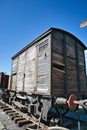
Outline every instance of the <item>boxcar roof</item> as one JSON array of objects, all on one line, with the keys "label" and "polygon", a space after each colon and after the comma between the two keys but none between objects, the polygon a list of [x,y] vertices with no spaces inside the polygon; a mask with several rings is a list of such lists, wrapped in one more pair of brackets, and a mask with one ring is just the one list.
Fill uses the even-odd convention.
[{"label": "boxcar roof", "polygon": [[75,39],[81,44],[85,51],[86,47],[77,37],[70,33],[64,30],[57,28],[51,28],[44,33],[38,37],[26,46],[14,55],[12,58],[13,60],[15,58],[23,52],[30,47],[43,38],[48,35],[53,31],[56,31],[61,32],[70,36]]}]

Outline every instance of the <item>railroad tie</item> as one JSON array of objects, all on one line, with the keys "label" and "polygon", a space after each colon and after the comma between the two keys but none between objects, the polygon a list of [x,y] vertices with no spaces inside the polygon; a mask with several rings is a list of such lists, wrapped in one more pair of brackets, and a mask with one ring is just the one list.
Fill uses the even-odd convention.
[{"label": "railroad tie", "polygon": [[15,112],[15,111],[11,109],[12,110],[8,110],[4,113],[8,114],[9,113]]},{"label": "railroad tie", "polygon": [[2,109],[4,110],[2,111],[13,110],[11,108],[7,107]]},{"label": "railroad tie", "polygon": [[24,125],[28,124],[30,121],[25,119],[23,120],[18,120],[17,123],[18,126],[21,127]]},{"label": "railroad tie", "polygon": [[24,118],[20,116],[21,117],[18,117],[14,118],[15,123],[17,123],[17,121],[26,119]]},{"label": "railroad tie", "polygon": [[10,117],[16,114],[16,112],[10,112],[12,113],[8,113],[9,117]]},{"label": "railroad tie", "polygon": [[8,114],[11,120],[14,120],[15,124],[16,122],[19,127],[23,127],[23,125],[26,130],[37,129],[38,127],[38,130],[42,130],[39,128],[43,128],[46,126],[42,123],[40,123],[40,119],[42,118],[39,118],[39,120],[33,116],[29,116],[26,114],[25,114],[22,112],[16,109],[10,105],[8,104],[2,103],[5,105],[1,105],[2,108],[4,112]]},{"label": "railroad tie", "polygon": [[20,115],[18,113],[16,116],[16,114],[12,116],[11,119],[12,120],[13,120],[18,117],[20,117]]}]

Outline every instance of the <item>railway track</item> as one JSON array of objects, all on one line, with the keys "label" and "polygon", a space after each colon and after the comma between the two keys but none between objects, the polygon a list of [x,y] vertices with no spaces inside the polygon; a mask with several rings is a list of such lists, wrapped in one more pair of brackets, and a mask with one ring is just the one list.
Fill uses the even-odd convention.
[{"label": "railway track", "polygon": [[[8,115],[11,120],[15,120],[13,121],[18,125],[16,126],[21,127],[25,130],[55,130],[53,129],[58,130],[68,130],[68,129],[61,127],[56,127],[58,126],[54,127],[49,127],[42,123],[41,120],[41,115],[38,119],[32,115],[30,117],[29,115],[22,112],[17,109],[13,106],[10,105],[6,103],[1,100],[0,101],[0,109],[2,109],[7,115],[8,113]],[[13,128],[11,129],[13,130]]]},{"label": "railway track", "polygon": [[8,114],[11,119],[12,120],[16,121],[14,122],[17,123],[17,126],[21,127],[25,125],[25,129],[28,130],[30,130],[31,128],[34,129],[38,129],[36,128],[43,130],[43,129],[47,129],[47,126],[40,122],[40,119],[35,118],[34,116],[30,116],[26,114],[25,114],[22,112],[16,109],[12,106],[6,103],[1,100],[0,103],[0,108],[4,110],[3,111],[7,114]]}]

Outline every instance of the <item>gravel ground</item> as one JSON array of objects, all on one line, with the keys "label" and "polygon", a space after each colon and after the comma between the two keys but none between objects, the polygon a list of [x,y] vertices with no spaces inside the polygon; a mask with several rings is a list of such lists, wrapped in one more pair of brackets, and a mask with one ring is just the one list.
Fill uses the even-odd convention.
[{"label": "gravel ground", "polygon": [[[2,125],[4,125],[7,130],[26,130],[22,127],[18,127],[16,123],[12,120],[11,120],[9,116],[4,112],[2,111],[4,110],[0,109],[0,130],[2,130]],[[5,130],[4,128],[3,130]]]}]

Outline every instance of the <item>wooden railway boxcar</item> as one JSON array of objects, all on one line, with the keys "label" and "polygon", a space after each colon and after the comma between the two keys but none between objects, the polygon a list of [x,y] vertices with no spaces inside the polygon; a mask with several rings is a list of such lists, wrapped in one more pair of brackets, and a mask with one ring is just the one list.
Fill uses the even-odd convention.
[{"label": "wooden railway boxcar", "polygon": [[85,60],[84,51],[86,47],[80,40],[73,35],[66,31],[56,28],[50,28],[50,29],[37,38],[36,39],[21,50],[12,57],[12,63],[11,82],[11,87],[10,89],[17,91],[27,92],[29,94],[51,95],[56,96],[60,96],[65,95],[65,96],[69,95],[73,93],[77,95],[85,95],[87,94],[86,75]]}]

